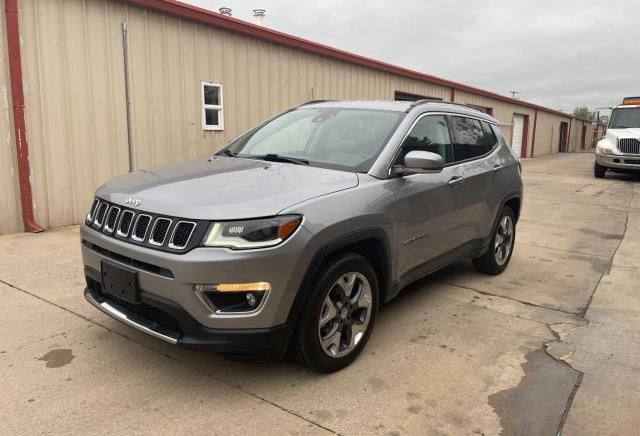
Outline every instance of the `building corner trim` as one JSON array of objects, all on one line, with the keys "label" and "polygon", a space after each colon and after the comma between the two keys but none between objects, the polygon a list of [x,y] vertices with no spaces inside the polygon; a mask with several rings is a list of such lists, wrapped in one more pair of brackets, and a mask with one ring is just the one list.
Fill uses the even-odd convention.
[{"label": "building corner trim", "polygon": [[30,167],[25,118],[25,110],[21,58],[18,0],[5,0],[5,10],[8,56],[13,117],[14,125],[14,137],[15,141],[21,204],[21,210],[25,232],[41,232],[45,229],[35,221],[33,210],[33,201],[30,174]]}]

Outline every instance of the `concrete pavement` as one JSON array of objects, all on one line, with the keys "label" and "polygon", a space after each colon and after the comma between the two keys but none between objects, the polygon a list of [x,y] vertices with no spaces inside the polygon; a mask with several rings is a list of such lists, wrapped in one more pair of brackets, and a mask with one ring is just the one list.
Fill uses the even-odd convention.
[{"label": "concrete pavement", "polygon": [[409,287],[398,299],[383,308],[367,350],[352,366],[336,374],[321,377],[289,361],[277,363],[236,363],[212,354],[175,348],[132,330],[94,310],[82,297],[83,280],[77,228],[0,237],[0,297],[4,310],[0,323],[0,434],[68,433],[103,434],[119,433],[268,434],[557,434],[634,434],[640,423],[640,364],[640,297],[638,293],[640,238],[640,199],[637,178],[592,178],[592,154],[568,154],[525,161],[525,206],[519,226],[513,262],[502,276],[492,277],[476,274],[469,262],[460,262]]}]

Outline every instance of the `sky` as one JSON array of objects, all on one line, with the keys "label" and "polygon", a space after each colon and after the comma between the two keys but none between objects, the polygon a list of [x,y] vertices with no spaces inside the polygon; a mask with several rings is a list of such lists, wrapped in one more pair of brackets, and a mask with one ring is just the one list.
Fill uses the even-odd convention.
[{"label": "sky", "polygon": [[313,2],[289,0],[182,0],[188,3],[216,11],[223,6],[231,7],[235,18],[252,21],[252,9],[263,8],[267,10],[264,26],[361,55],[509,96],[512,90],[518,91],[517,98],[571,113],[576,106],[586,106],[592,109],[619,104],[624,96],[640,96],[640,0],[483,0],[406,0],[393,2],[389,0],[326,0]]}]

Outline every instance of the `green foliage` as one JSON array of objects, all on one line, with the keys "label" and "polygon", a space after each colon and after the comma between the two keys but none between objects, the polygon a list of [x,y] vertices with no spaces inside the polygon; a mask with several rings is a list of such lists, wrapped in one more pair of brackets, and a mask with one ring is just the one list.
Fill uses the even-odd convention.
[{"label": "green foliage", "polygon": [[576,107],[573,112],[574,116],[578,118],[589,120],[593,120],[593,112],[589,110],[589,108],[585,106],[580,106],[582,107]]}]

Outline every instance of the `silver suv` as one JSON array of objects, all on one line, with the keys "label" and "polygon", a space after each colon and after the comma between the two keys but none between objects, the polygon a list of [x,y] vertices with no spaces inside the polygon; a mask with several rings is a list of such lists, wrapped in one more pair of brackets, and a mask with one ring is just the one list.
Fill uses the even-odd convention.
[{"label": "silver suv", "polygon": [[331,372],[347,366],[360,354],[371,334],[379,307],[410,283],[457,260],[467,258],[483,273],[499,274],[506,268],[513,252],[516,224],[522,204],[521,167],[492,117],[465,106],[430,101],[406,102],[322,102],[311,102],[287,111],[250,130],[215,155],[136,172],[114,179],[99,188],[81,231],[87,300],[97,308],[128,325],[171,344],[205,347],[227,353],[252,352],[281,356],[290,348],[302,362],[320,372]]}]

